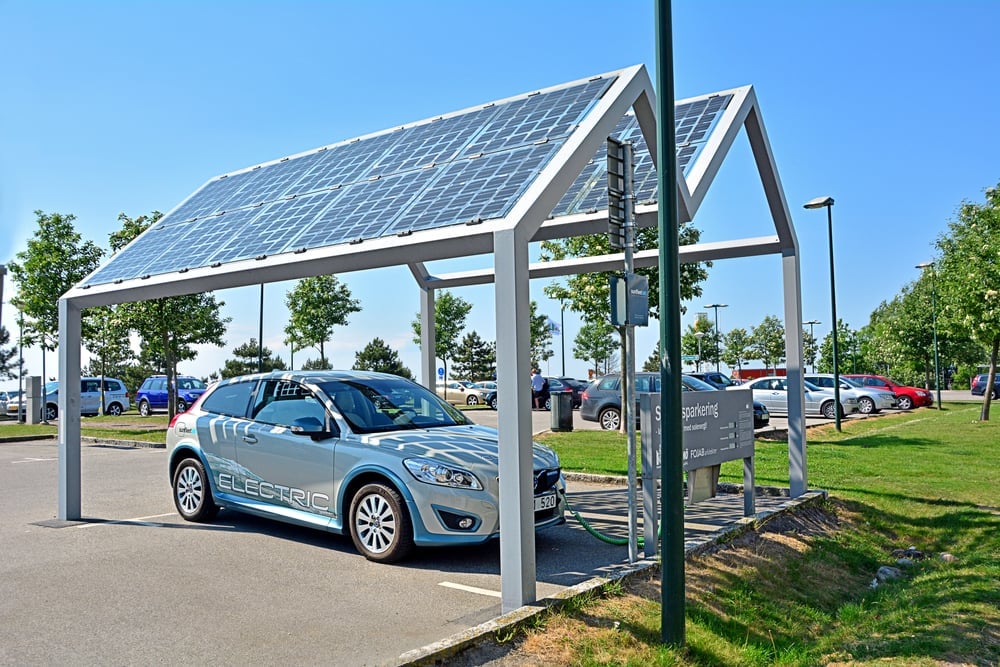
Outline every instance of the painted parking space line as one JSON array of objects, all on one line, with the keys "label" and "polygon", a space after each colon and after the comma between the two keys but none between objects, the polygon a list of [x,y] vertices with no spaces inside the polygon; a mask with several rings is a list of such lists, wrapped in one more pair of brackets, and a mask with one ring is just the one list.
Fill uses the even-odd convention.
[{"label": "painted parking space line", "polygon": [[43,462],[58,461],[58,458],[40,458],[30,457],[25,459],[12,461],[12,464],[24,463]]},{"label": "painted parking space line", "polygon": [[73,527],[79,529],[90,528],[95,526],[108,525],[133,525],[155,527],[160,527],[166,524],[159,522],[151,521],[151,520],[165,517],[176,516],[176,513],[166,513],[164,514],[129,519],[102,521],[85,523]]},{"label": "painted parking space line", "polygon": [[501,592],[492,590],[469,586],[445,581],[447,582],[440,582],[439,585],[445,587],[486,596],[501,598]]}]

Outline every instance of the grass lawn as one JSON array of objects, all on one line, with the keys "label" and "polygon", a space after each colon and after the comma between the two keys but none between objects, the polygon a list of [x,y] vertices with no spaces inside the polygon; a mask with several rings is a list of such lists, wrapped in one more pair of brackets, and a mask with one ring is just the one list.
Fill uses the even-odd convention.
[{"label": "grass lawn", "polygon": [[[166,414],[156,414],[145,418],[136,413],[128,413],[117,416],[81,417],[81,435],[85,436],[156,443],[164,443],[168,420]],[[9,423],[2,423],[0,427],[0,438],[57,435],[57,428],[55,424],[39,424],[33,425]]]},{"label": "grass lawn", "polygon": [[[979,405],[947,402],[942,411],[927,409],[844,422],[842,434],[831,426],[808,429],[809,487],[829,490],[830,501],[795,517],[779,518],[707,555],[689,560],[686,570],[686,646],[678,648],[660,645],[660,575],[614,587],[605,596],[577,603],[509,642],[505,658],[517,664],[576,665],[616,664],[631,665],[1000,665],[1000,450],[1000,422],[978,423]],[[543,439],[558,451],[567,470],[624,474],[626,470],[625,440],[615,432],[556,433]],[[788,487],[787,443],[758,441],[756,459],[757,484]],[[893,550],[914,547],[925,556],[904,567],[904,578],[870,587],[880,565],[897,565]],[[721,479],[742,484],[742,462],[725,463]]]}]

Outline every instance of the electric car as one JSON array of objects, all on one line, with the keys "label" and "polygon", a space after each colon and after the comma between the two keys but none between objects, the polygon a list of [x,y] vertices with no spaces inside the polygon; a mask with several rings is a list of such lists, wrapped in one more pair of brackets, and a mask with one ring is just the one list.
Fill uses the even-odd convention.
[{"label": "electric car", "polygon": [[[361,371],[277,372],[225,379],[210,388],[184,413],[177,415],[168,428],[169,473],[176,509],[186,521],[210,521],[221,507],[350,536],[358,551],[371,561],[392,562],[403,559],[417,546],[443,546],[481,543],[499,536],[499,460],[497,431],[473,424],[458,410],[419,384],[393,375]],[[537,443],[533,445],[533,501],[535,529],[565,523],[565,482],[556,453]]]}]

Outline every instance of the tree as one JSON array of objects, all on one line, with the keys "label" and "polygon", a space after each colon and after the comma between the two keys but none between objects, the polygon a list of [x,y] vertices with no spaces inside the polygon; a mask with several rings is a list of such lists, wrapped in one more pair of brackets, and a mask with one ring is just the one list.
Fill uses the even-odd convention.
[{"label": "tree", "polygon": [[219,375],[222,379],[260,372],[268,372],[274,370],[286,370],[286,365],[280,357],[275,356],[269,348],[265,347],[261,349],[256,338],[250,338],[248,342],[234,348],[232,352],[234,358],[226,360],[223,368],[219,370]]},{"label": "tree", "polygon": [[477,381],[495,378],[496,368],[496,353],[495,344],[481,339],[477,332],[473,331],[465,335],[454,354],[453,363],[453,374],[456,379],[471,381]]},{"label": "tree", "polygon": [[744,328],[738,327],[730,330],[723,337],[723,342],[722,361],[726,363],[730,368],[735,367],[741,372],[743,362],[750,359],[752,344],[752,339],[749,333]]},{"label": "tree", "polygon": [[[958,218],[949,223],[948,232],[938,238],[937,245],[942,257],[935,268],[937,284],[940,291],[941,319],[947,328],[967,330],[974,339],[989,352],[987,387],[993,386],[997,371],[998,351],[1000,347],[1000,264],[997,260],[1000,255],[1000,184],[986,190],[984,203],[965,202],[959,207]],[[991,401],[990,392],[985,391],[980,421],[988,421]]]},{"label": "tree", "polygon": [[644,372],[660,372],[661,368],[661,361],[659,345],[656,345],[651,354],[643,364],[641,371]]},{"label": "tree", "polygon": [[286,306],[288,307],[290,320],[285,329],[286,337],[304,346],[312,346],[318,348],[321,363],[326,364],[325,343],[332,338],[334,326],[347,326],[349,314],[361,311],[359,302],[351,298],[351,291],[332,274],[301,279],[286,295]]},{"label": "tree", "polygon": [[12,344],[9,348],[5,347],[10,341],[10,335],[6,327],[0,326],[0,378],[5,379],[15,379],[17,376],[18,367],[16,355],[17,355],[17,346]]},{"label": "tree", "polygon": [[537,314],[538,304],[533,299],[530,303],[529,319],[530,337],[530,352],[531,364],[536,368],[540,368],[541,362],[546,361],[553,356],[554,352],[549,346],[552,340],[552,330],[550,324],[550,318],[544,314]]},{"label": "tree", "polygon": [[[129,328],[140,335],[142,349],[140,356],[159,359],[157,366],[165,372],[170,389],[168,397],[168,414],[171,419],[176,413],[176,387],[177,365],[181,361],[195,358],[194,346],[201,344],[225,345],[223,337],[230,318],[223,318],[220,311],[225,302],[217,301],[212,294],[192,294],[124,304],[118,306]],[[156,211],[133,219],[123,213],[117,218],[123,227],[109,237],[112,251],[116,253],[163,215]]]},{"label": "tree", "polygon": [[301,366],[301,370],[332,370],[332,366],[328,360],[320,359],[307,359]]},{"label": "tree", "polygon": [[[36,209],[37,228],[32,238],[28,240],[27,249],[16,254],[17,261],[8,263],[9,271],[18,286],[18,293],[10,302],[25,316],[24,343],[30,345],[38,344],[42,349],[42,375],[46,376],[44,352],[56,350],[59,327],[58,302],[60,297],[96,269],[104,251],[91,241],[84,241],[72,224],[76,217],[70,214],[48,214]],[[83,333],[87,335],[88,323],[85,316],[82,323]]]},{"label": "tree", "polygon": [[352,369],[389,373],[413,380],[414,378],[410,370],[400,360],[397,352],[393,350],[380,338],[376,337],[360,351],[356,353],[356,358]]},{"label": "tree", "polygon": [[784,330],[781,320],[775,316],[766,316],[760,325],[754,326],[750,337],[751,341],[750,348],[754,354],[754,358],[759,359],[765,364],[765,368],[776,368],[778,364],[784,361],[785,347]]},{"label": "tree", "polygon": [[[458,346],[458,337],[464,329],[467,316],[472,307],[470,303],[446,290],[442,290],[435,299],[435,311],[434,315],[435,329],[435,355],[444,362],[445,380],[450,377],[447,371],[448,361],[453,358]],[[417,345],[421,345],[421,334],[420,313],[418,313],[411,325],[414,335],[413,340]],[[425,381],[432,382],[428,377]]]},{"label": "tree", "polygon": [[585,320],[574,338],[573,357],[591,363],[595,375],[600,375],[602,363],[606,369],[609,360],[614,354],[618,345],[614,338],[615,329],[605,318],[591,321]]},{"label": "tree", "polygon": [[[610,299],[609,278],[613,272],[579,274],[568,278],[565,283],[555,282],[544,288],[546,295],[567,305],[570,310],[580,313],[584,321],[609,320]],[[542,242],[541,261],[554,261],[572,258],[609,254],[613,252],[606,234],[597,234]],[[706,279],[711,262],[682,264],[680,268],[680,299],[686,301],[702,295],[700,283]],[[650,318],[658,318],[659,307],[658,284],[658,268],[652,267],[636,270],[649,279]],[[658,242],[658,230],[654,227],[636,230],[636,250],[656,249]],[[696,244],[700,238],[700,231],[689,224],[681,224],[679,231],[679,245]]]},{"label": "tree", "polygon": [[[843,320],[838,319],[837,335],[838,339],[838,365],[837,373],[849,373],[851,368],[850,347],[854,338],[854,333]],[[820,348],[819,371],[826,373],[834,373],[832,336],[832,332],[826,335],[821,343]]]},{"label": "tree", "polygon": [[[681,353],[698,357],[696,367],[700,372],[702,362],[715,361],[715,342],[716,338],[713,324],[705,317],[699,317],[693,324],[688,326],[687,331],[681,335]],[[703,334],[700,339],[697,334]]]}]

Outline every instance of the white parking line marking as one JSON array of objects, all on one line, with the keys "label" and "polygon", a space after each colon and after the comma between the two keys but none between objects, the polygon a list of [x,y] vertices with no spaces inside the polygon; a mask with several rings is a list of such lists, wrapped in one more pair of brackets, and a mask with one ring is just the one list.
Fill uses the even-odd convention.
[{"label": "white parking line marking", "polygon": [[58,461],[58,458],[26,458],[28,459],[12,461],[12,464],[33,462],[37,462]]},{"label": "white parking line marking", "polygon": [[74,527],[79,529],[103,525],[115,524],[136,525],[157,527],[165,524],[149,521],[150,519],[154,519],[176,515],[172,513],[163,514],[129,519],[105,521],[82,524]]},{"label": "white parking line marking", "polygon": [[446,587],[487,596],[499,598],[501,597],[501,592],[485,589],[449,582],[440,582],[439,585]]}]

